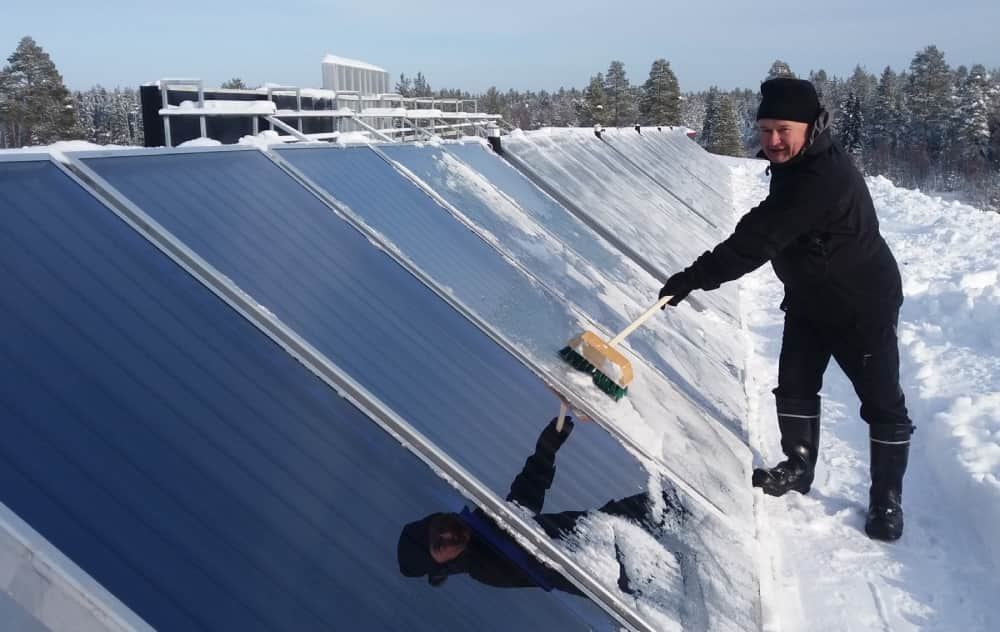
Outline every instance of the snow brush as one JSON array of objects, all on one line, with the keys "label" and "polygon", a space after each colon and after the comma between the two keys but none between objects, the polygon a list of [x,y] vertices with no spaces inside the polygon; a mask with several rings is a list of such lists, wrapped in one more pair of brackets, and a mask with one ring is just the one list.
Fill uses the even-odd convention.
[{"label": "snow brush", "polygon": [[630,362],[618,351],[614,348],[643,323],[671,300],[673,296],[665,296],[631,323],[612,339],[606,342],[593,332],[585,331],[569,341],[559,354],[568,364],[581,371],[593,374],[593,381],[597,387],[617,401],[628,394],[628,386],[634,377]]}]

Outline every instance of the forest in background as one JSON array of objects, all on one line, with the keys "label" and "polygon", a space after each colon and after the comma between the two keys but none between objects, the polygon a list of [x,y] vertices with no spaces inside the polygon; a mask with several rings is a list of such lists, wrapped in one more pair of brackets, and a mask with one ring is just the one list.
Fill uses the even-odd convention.
[{"label": "forest in background", "polygon": [[[793,75],[813,81],[824,106],[833,114],[834,134],[867,175],[883,175],[900,186],[953,195],[983,209],[1000,211],[1000,69],[988,70],[982,65],[951,67],[938,47],[930,45],[915,54],[908,67],[897,71],[888,66],[876,75],[858,65],[849,77],[830,76],[822,69],[798,74],[786,63],[777,59],[760,79]],[[683,92],[668,60],[656,59],[641,82],[632,83],[622,61],[611,61],[607,69],[596,73],[583,89],[562,87],[554,91],[501,91],[493,86],[480,95],[457,89],[433,89],[421,71],[411,78],[401,73],[394,89],[403,96],[478,99],[479,110],[500,114],[512,126],[527,130],[550,126],[595,126],[631,127],[637,125],[685,126],[697,132],[696,140],[711,152],[735,156],[754,156],[758,150],[755,116],[760,97],[758,87],[728,90],[715,87],[700,92]],[[48,144],[60,140],[80,139],[103,145],[144,145],[138,89],[96,86],[84,91],[68,91],[52,59],[31,37],[24,37],[0,72],[0,148]],[[224,82],[222,88],[248,88],[240,78]]]}]

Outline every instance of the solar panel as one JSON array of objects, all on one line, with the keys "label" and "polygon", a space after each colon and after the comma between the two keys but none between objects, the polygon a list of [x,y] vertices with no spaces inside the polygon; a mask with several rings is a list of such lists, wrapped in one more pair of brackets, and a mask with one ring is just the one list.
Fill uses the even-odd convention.
[{"label": "solar panel", "polygon": [[[657,137],[671,133],[645,128],[641,134],[629,129],[608,129],[601,138],[625,160],[687,206],[692,212],[703,216],[714,225],[707,233],[717,239],[725,238],[734,222],[730,197],[719,192],[716,187],[697,177],[684,165],[690,154],[678,152],[673,146],[657,142]],[[728,191],[728,176],[716,181]]]},{"label": "solar panel", "polygon": [[[343,208],[387,244],[462,303],[479,302],[484,289],[467,279],[485,278],[509,288],[510,311],[540,315],[535,327],[524,330],[499,328],[504,337],[527,349],[532,361],[551,375],[566,368],[554,355],[553,341],[565,338],[538,334],[550,327],[540,320],[552,316],[552,295],[537,290],[536,284],[514,270],[490,262],[500,258],[482,239],[469,231],[426,193],[405,180],[369,149],[286,148],[277,151],[327,192]],[[751,605],[756,588],[750,553],[742,548],[746,540],[730,531],[730,526],[750,524],[745,496],[732,490],[744,487],[741,442],[715,424],[685,399],[657,389],[662,385],[637,378],[635,393],[616,405],[588,384],[578,389],[593,396],[600,404],[594,404],[606,418],[626,428],[640,409],[643,417],[674,425],[660,440],[650,440],[641,447],[662,455],[658,465],[684,474],[689,482],[729,511],[734,523],[719,522],[699,505],[688,507],[697,518],[697,529],[688,529],[680,539],[685,542],[682,555],[692,563],[686,570],[684,586],[706,591],[691,597],[691,604],[705,600],[711,619],[720,623],[735,612],[754,618]],[[596,457],[601,469],[621,459],[621,450],[609,448],[608,454]],[[483,317],[491,326],[504,320],[491,315]],[[701,458],[705,446],[711,446],[712,459]],[[563,327],[581,327],[580,323],[565,321]],[[677,551],[678,540],[667,545],[668,550]]]},{"label": "solar panel", "polygon": [[48,160],[0,160],[0,326],[6,334],[0,338],[0,500],[155,628],[167,630],[232,629],[404,629],[617,628],[614,622],[586,599],[538,590],[497,590],[478,582],[455,579],[444,591],[400,574],[397,546],[403,525],[436,511],[458,511],[467,500],[263,333],[156,248]]},{"label": "solar panel", "polygon": [[[439,194],[492,242],[498,245],[566,301],[573,303],[594,320],[613,332],[622,330],[654,301],[661,284],[632,266],[623,266],[620,254],[596,242],[596,236],[591,233],[589,242],[581,245],[599,258],[593,262],[562,243],[560,237],[567,232],[569,215],[525,181],[535,194],[528,193],[526,201],[543,206],[539,214],[530,213],[502,193],[492,182],[447,151],[457,146],[427,147],[397,145],[381,147],[383,152]],[[740,353],[736,337],[726,335],[707,341],[703,324],[692,318],[689,311],[672,310],[662,318],[651,320],[629,337],[629,344],[638,354],[668,377],[671,383],[732,428],[741,432],[745,411],[745,395],[739,377],[725,364]],[[490,161],[477,143],[469,148],[480,156],[480,164]],[[490,175],[505,171],[504,165],[494,165]],[[600,261],[610,263],[610,275],[599,266]],[[712,383],[714,389],[706,393],[701,385]],[[441,279],[445,285],[455,285],[448,276]],[[674,393],[670,399],[681,399],[682,395]],[[584,242],[571,236],[571,243]],[[549,230],[549,225],[559,231],[559,235]],[[715,364],[705,361],[708,356]]]},{"label": "solar panel", "polygon": [[[582,374],[572,370],[554,353],[571,336],[593,325],[501,259],[492,248],[367,148],[349,149],[283,149],[279,152],[365,223],[406,255],[418,267],[521,349],[548,375],[555,376],[569,384],[585,385],[581,390],[603,414],[621,424],[628,424],[640,409],[645,416],[676,425],[676,434],[731,450],[720,457],[737,469],[743,447],[730,433],[706,421],[705,414],[684,397],[671,397],[669,383],[638,373],[632,395],[618,405],[596,390]],[[721,481],[719,477],[730,476],[686,454],[683,442],[663,442],[661,462],[678,472],[719,506],[739,515],[745,507],[726,491],[742,481]],[[491,287],[502,287],[501,309],[496,309]]]},{"label": "solar panel", "polygon": [[[467,227],[459,223],[369,149],[288,149],[296,156],[317,156],[316,173],[338,178],[344,189],[331,189],[356,222],[362,212],[386,216],[377,236],[368,223],[362,234],[257,152],[235,151],[89,157],[85,161],[249,295],[349,373],[501,497],[531,450],[541,427],[554,415],[558,402],[536,375],[418,279],[431,264],[452,270],[454,285],[435,283],[440,291],[488,310],[498,322],[528,323],[516,342],[529,351],[534,343],[568,373],[551,348],[553,337],[535,333],[550,326],[552,312],[565,318],[566,306],[550,300],[532,304],[539,291],[506,262],[490,263],[498,257]],[[666,605],[668,619],[684,619],[676,604],[690,602],[694,612],[751,612],[755,582],[748,552],[729,550],[741,546],[730,525],[691,507],[697,527],[675,535],[666,550],[685,557],[684,599]],[[559,474],[547,497],[544,511],[575,511],[600,507],[609,500],[647,489],[647,473],[633,457],[598,427],[579,423],[570,444],[559,453]],[[729,491],[744,480],[727,480],[742,467],[734,460],[729,470],[690,457],[695,445],[709,445],[723,462],[743,448],[730,434],[715,428],[692,407],[683,431],[663,442],[661,466],[691,473],[686,489],[694,485],[729,509],[734,520],[746,518],[749,505]],[[683,400],[655,407],[657,418],[681,420],[690,403]],[[423,236],[437,249],[411,251],[403,244]],[[419,251],[430,260],[406,269],[393,258],[414,258]],[[713,583],[730,587],[712,594],[713,604],[703,604]],[[598,576],[607,587],[617,584],[603,569]],[[604,410],[617,405],[596,392]],[[325,156],[342,156],[343,162],[330,163]],[[652,388],[645,399],[656,400]],[[563,327],[580,327],[565,320]],[[399,236],[387,229],[397,225]]]},{"label": "solar panel", "polygon": [[[643,175],[625,167],[625,163],[597,138],[584,130],[554,130],[548,135],[512,135],[504,138],[504,149],[550,186],[574,202],[575,206],[628,247],[630,255],[661,281],[691,264],[701,253],[717,244],[705,222]],[[733,322],[738,322],[735,288],[724,287],[714,292],[698,294],[696,298]]]},{"label": "solar panel", "polygon": [[[558,399],[525,367],[259,152],[245,151],[88,158],[86,163],[260,303],[296,331],[500,495],[504,495],[541,429],[558,411]],[[597,430],[592,441],[579,441],[579,458],[562,464],[574,494],[554,489],[550,501],[554,510],[597,506],[612,496],[644,485],[646,474],[632,459],[598,473],[586,463],[620,446]],[[446,265],[458,266],[482,287],[483,302],[526,323],[530,315],[517,315],[511,294],[521,288],[502,285],[504,276],[491,277],[492,270],[481,272],[477,261],[444,258]],[[360,162],[350,172],[360,185],[389,196],[401,186],[420,193],[400,177],[379,180]],[[365,148],[359,154],[369,154],[384,167],[389,167]],[[452,222],[457,229],[469,235],[469,230]]]},{"label": "solar panel", "polygon": [[657,146],[668,148],[672,154],[678,156],[678,163],[684,167],[693,177],[706,186],[717,189],[726,197],[731,196],[730,185],[730,171],[726,164],[716,156],[708,152],[683,134],[675,130],[649,135],[648,141]]},{"label": "solar panel", "polygon": [[[558,236],[563,243],[596,265],[610,278],[628,282],[636,277],[636,267],[623,259],[620,252],[616,251],[594,231],[560,205],[556,200],[544,193],[522,174],[490,150],[478,143],[448,144],[446,150],[460,159],[485,177],[552,233]],[[641,285],[658,282],[654,277],[643,273],[647,278]]]}]

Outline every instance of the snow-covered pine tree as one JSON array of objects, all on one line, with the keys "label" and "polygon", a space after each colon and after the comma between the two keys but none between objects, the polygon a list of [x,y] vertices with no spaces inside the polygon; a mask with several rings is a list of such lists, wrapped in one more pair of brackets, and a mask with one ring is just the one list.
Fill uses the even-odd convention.
[{"label": "snow-covered pine tree", "polygon": [[775,60],[772,64],[765,79],[767,80],[779,77],[787,77],[796,78],[795,74],[791,69],[788,63],[781,60]]},{"label": "snow-covered pine tree", "polygon": [[495,86],[491,86],[479,99],[478,105],[480,110],[487,113],[496,114],[502,114],[504,109],[504,103],[503,98]]},{"label": "snow-covered pine tree", "polygon": [[422,72],[418,71],[416,76],[413,80],[412,91],[412,96],[417,97],[432,97],[434,93],[429,83]]},{"label": "snow-covered pine tree", "polygon": [[511,99],[509,120],[513,126],[522,129],[527,130],[532,128],[532,122],[531,111],[529,104],[531,96],[530,92],[523,94],[514,92],[515,98]]},{"label": "snow-covered pine tree", "polygon": [[1000,68],[995,68],[988,75],[987,88],[988,117],[991,134],[990,153],[994,176],[993,181],[997,184],[993,189],[996,196],[992,208],[1000,212]]},{"label": "snow-covered pine tree", "polygon": [[816,90],[820,102],[825,106],[828,102],[826,99],[830,81],[826,72],[823,68],[817,71],[810,71],[809,76],[809,80],[813,85]]},{"label": "snow-covered pine tree", "polygon": [[742,144],[745,153],[750,149],[748,155],[755,155],[759,150],[759,134],[756,119],[756,114],[761,98],[758,90],[743,89],[745,90],[734,90],[731,95],[736,111]]},{"label": "snow-covered pine tree", "polygon": [[917,150],[924,149],[930,162],[937,163],[942,155],[949,129],[952,107],[953,86],[950,71],[943,54],[936,46],[931,45],[916,54],[911,62],[909,80],[906,86],[906,99],[909,110],[908,132],[907,143]]},{"label": "snow-covered pine tree", "polygon": [[991,135],[989,125],[989,113],[987,100],[988,78],[984,65],[976,64],[968,71],[958,93],[957,124],[954,132],[959,141],[960,155],[965,163],[984,163],[989,159]]},{"label": "snow-covered pine tree", "polygon": [[863,169],[863,149],[865,145],[865,138],[864,119],[861,100],[857,94],[851,92],[841,105],[840,110],[839,140],[844,148],[854,161],[856,166]]},{"label": "snow-covered pine tree", "polygon": [[681,101],[681,124],[693,130],[699,130],[703,128],[706,115],[706,92],[688,93],[682,96]]},{"label": "snow-covered pine tree", "polygon": [[743,155],[743,151],[737,115],[732,98],[727,95],[722,95],[717,100],[716,117],[713,123],[710,143],[707,148],[712,153],[738,157]]},{"label": "snow-covered pine tree", "polygon": [[970,70],[964,65],[960,65],[952,71],[953,88],[956,93],[961,90],[968,77]]},{"label": "snow-covered pine tree", "polygon": [[554,106],[551,94],[545,90],[540,90],[535,101],[532,116],[538,127],[549,127],[553,126],[554,112]]},{"label": "snow-covered pine tree", "polygon": [[574,102],[579,98],[580,94],[578,90],[567,90],[561,86],[558,91],[553,95],[553,125],[562,127],[569,126],[576,126],[578,123],[574,106]]},{"label": "snow-covered pine tree", "polygon": [[402,72],[395,86],[395,92],[404,97],[413,97],[412,90],[413,92],[412,80],[403,73]]},{"label": "snow-covered pine tree", "polygon": [[220,87],[222,89],[237,89],[244,90],[249,89],[249,86],[245,83],[243,79],[238,77],[234,77],[222,83]]},{"label": "snow-covered pine tree", "polygon": [[72,97],[49,55],[31,37],[25,36],[20,42],[16,49],[7,59],[8,63],[0,73],[0,147],[19,147],[25,145],[38,145],[79,137]]},{"label": "snow-covered pine tree", "polygon": [[647,125],[679,125],[681,121],[680,102],[680,93],[678,81],[668,62],[664,59],[659,59],[653,62],[648,78],[643,86],[639,103],[640,117],[640,123]]},{"label": "snow-covered pine tree", "polygon": [[607,98],[604,87],[604,76],[599,73],[592,77],[588,86],[584,91],[577,113],[577,118],[582,126],[591,126],[597,124],[607,124]]},{"label": "snow-covered pine tree", "polygon": [[623,63],[619,61],[612,61],[604,78],[604,92],[606,96],[606,103],[605,107],[606,115],[605,124],[611,126],[632,126],[636,121],[637,114],[634,107],[633,96]]},{"label": "snow-covered pine tree", "polygon": [[719,103],[720,97],[718,88],[712,85],[709,89],[705,97],[705,112],[699,138],[701,145],[707,149],[712,145],[714,136],[714,128],[717,124],[719,115]]},{"label": "snow-covered pine tree", "polygon": [[84,139],[94,143],[103,144],[107,142],[94,140],[100,136],[101,122],[105,114],[101,104],[100,92],[105,90],[98,85],[85,92],[77,92],[73,94],[78,122],[78,128],[81,132]]},{"label": "snow-covered pine tree", "polygon": [[853,93],[858,98],[862,111],[871,111],[876,96],[878,84],[878,79],[874,75],[869,73],[859,64],[855,68],[851,76],[847,81],[849,91]]},{"label": "snow-covered pine tree", "polygon": [[895,180],[898,169],[894,158],[903,132],[902,93],[898,76],[888,65],[882,72],[877,86],[868,124],[868,151],[866,151],[866,162],[869,173],[888,177]]},{"label": "snow-covered pine tree", "polygon": [[989,111],[987,101],[988,77],[984,66],[977,64],[963,74],[963,83],[958,87],[957,106],[954,112],[953,125],[949,138],[952,142],[948,155],[955,159],[947,161],[951,166],[949,186],[950,190],[963,190],[970,201],[980,207],[989,207],[990,189],[992,184],[991,135],[989,125]]},{"label": "snow-covered pine tree", "polygon": [[113,122],[111,129],[112,143],[119,145],[135,145],[140,146],[144,144],[143,137],[141,107],[138,91],[126,88],[127,89],[116,88],[112,94]]},{"label": "snow-covered pine tree", "polygon": [[95,86],[86,92],[78,92],[74,94],[75,107],[81,132],[84,139],[97,144],[108,145],[142,146],[143,142],[141,125],[141,109],[137,90],[116,88],[111,93],[101,86]]}]

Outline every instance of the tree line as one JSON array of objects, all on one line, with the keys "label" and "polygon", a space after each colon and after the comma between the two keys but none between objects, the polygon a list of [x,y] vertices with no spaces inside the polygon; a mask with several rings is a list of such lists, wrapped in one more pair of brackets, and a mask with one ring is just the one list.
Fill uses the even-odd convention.
[{"label": "tree line", "polygon": [[[983,65],[949,67],[943,52],[931,44],[915,54],[908,68],[898,71],[886,66],[878,76],[857,65],[850,77],[829,76],[825,70],[811,70],[801,77],[813,81],[824,107],[832,113],[833,133],[865,174],[887,176],[899,186],[956,194],[977,207],[1000,211],[1000,69],[987,70]],[[714,153],[735,156],[755,156],[759,150],[755,117],[760,98],[758,88],[723,91],[716,86],[703,91],[682,93],[668,61],[660,58],[652,63],[646,81],[637,85],[630,83],[622,61],[612,61],[606,71],[595,74],[584,89],[560,87],[557,91],[498,91],[494,86],[478,97],[480,109],[500,114],[512,125],[526,130],[546,126],[586,126],[681,125],[693,130],[699,143]],[[780,76],[798,77],[785,61],[775,60],[762,80]],[[433,95],[425,78],[420,84]]]},{"label": "tree line", "polygon": [[[987,70],[983,65],[949,67],[942,51],[932,44],[917,52],[907,68],[897,71],[888,66],[876,75],[857,65],[849,77],[829,76],[825,70],[812,70],[799,77],[812,81],[825,108],[833,115],[833,133],[865,174],[885,176],[900,186],[956,194],[977,207],[1000,211],[1000,69]],[[680,125],[694,130],[698,142],[711,152],[733,156],[755,156],[759,149],[755,117],[761,97],[757,87],[724,91],[715,86],[701,92],[681,92],[669,61],[660,58],[652,63],[644,83],[631,84],[621,61],[611,61],[606,71],[595,74],[583,89],[562,87],[555,91],[500,91],[494,86],[479,96],[451,89],[434,92],[421,72],[412,84],[403,74],[395,89],[405,95],[426,96],[455,96],[478,99],[481,110],[501,114],[508,123],[525,130],[549,126],[587,126]],[[776,60],[761,79],[796,75],[785,61]]]},{"label": "tree line", "polygon": [[142,122],[138,91],[130,88],[115,88],[111,91],[98,85],[87,91],[70,92],[65,86],[62,77],[48,54],[30,37],[24,37],[7,60],[7,64],[0,72],[0,148],[7,148],[49,144],[60,140],[84,140],[103,145],[143,145]]},{"label": "tree line", "polygon": [[[866,175],[884,175],[899,186],[953,194],[981,208],[1000,211],[1000,68],[989,71],[981,64],[951,68],[938,48],[932,44],[917,52],[907,68],[898,72],[887,66],[877,76],[858,65],[848,78],[830,77],[823,69],[800,76],[813,82],[824,106],[833,114],[833,133]],[[724,93],[714,87],[702,93],[685,95],[685,125],[701,131],[700,141],[712,150],[732,155],[754,155],[758,150],[754,117],[760,98],[757,90],[736,90]],[[786,63],[779,60],[773,63],[766,77],[797,76]],[[720,124],[727,132],[725,140],[715,136]],[[731,127],[739,129],[739,143],[732,138]]]},{"label": "tree line", "polygon": [[[980,207],[1000,211],[1000,69],[987,70],[983,65],[949,67],[943,52],[931,45],[917,52],[907,68],[899,71],[886,67],[878,76],[857,65],[850,77],[830,76],[822,69],[803,75],[815,84],[822,103],[833,115],[833,132],[865,173],[886,176],[900,186],[955,194]],[[562,87],[554,91],[499,91],[495,86],[478,95],[457,89],[433,89],[421,71],[413,79],[402,73],[394,89],[403,96],[476,99],[480,110],[500,114],[510,125],[528,130],[546,126],[605,126],[630,127],[636,124],[689,127],[709,152],[737,156],[753,156],[758,151],[755,116],[760,97],[757,88],[725,91],[715,87],[703,91],[682,93],[676,76],[665,58],[651,63],[645,82],[632,84],[621,61],[611,61],[606,71],[595,73],[583,89]],[[49,55],[30,37],[24,37],[0,72],[0,148],[47,144],[59,140],[80,139],[103,145],[143,145],[143,132],[138,90],[96,86],[86,91],[69,92]],[[762,79],[796,75],[786,62],[776,60]],[[247,88],[241,78],[228,80],[222,87]]]}]

